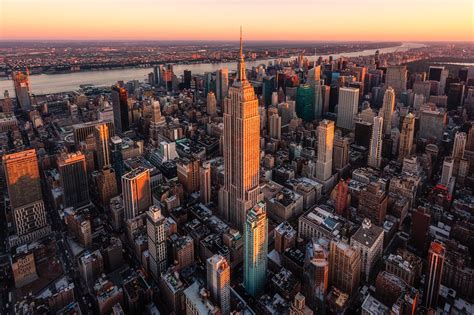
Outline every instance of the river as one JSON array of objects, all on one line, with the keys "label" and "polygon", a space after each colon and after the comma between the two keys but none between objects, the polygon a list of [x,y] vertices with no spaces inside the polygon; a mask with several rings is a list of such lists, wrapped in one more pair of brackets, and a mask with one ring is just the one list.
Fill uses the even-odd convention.
[{"label": "river", "polygon": [[[42,74],[30,76],[30,88],[32,93],[37,95],[77,90],[81,85],[90,84],[97,86],[104,86],[111,85],[120,80],[126,81],[135,80],[145,80],[148,73],[153,70],[149,68],[128,68],[124,69],[102,70],[92,71],[76,72],[61,74]],[[175,74],[181,75],[185,69],[191,70],[192,74],[202,74],[206,72],[213,72],[226,66],[231,72],[237,67],[236,62],[225,62],[221,63],[206,63],[178,64],[173,67]],[[426,47],[419,43],[404,43],[399,46],[383,48],[379,49],[380,53],[391,53],[397,51],[401,52],[416,48]],[[367,50],[327,55],[320,55],[324,58],[331,56],[334,58],[345,57],[352,57],[373,55],[377,49],[371,49]],[[11,97],[15,95],[12,80],[1,79],[0,82],[0,97],[3,98],[3,91],[8,90]],[[273,62],[276,58],[253,61],[246,61],[247,68]],[[313,61],[314,55],[305,56]],[[283,58],[283,60],[289,60],[296,57]]]}]

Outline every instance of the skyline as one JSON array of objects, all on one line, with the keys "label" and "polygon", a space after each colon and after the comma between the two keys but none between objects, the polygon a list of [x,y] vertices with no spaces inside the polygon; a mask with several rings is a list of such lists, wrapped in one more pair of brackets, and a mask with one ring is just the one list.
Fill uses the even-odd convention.
[{"label": "skyline", "polygon": [[[376,0],[363,0],[356,4],[348,1],[340,3],[315,3],[309,0],[287,1],[275,1],[261,0],[253,1],[179,0],[168,3],[159,3],[149,0],[130,1],[126,0],[113,1],[109,0],[99,1],[64,2],[57,0],[26,0],[22,1],[4,0],[0,6],[0,38],[5,41],[14,40],[80,40],[177,40],[228,41],[235,38],[239,25],[243,25],[247,41],[276,40],[311,41],[473,41],[473,6],[470,0],[456,0],[446,3],[441,0],[424,0],[413,2],[405,0],[383,4],[382,8]],[[301,12],[312,12],[300,18],[295,18]],[[239,19],[229,18],[229,13]],[[35,15],[41,11],[41,18]],[[23,17],[19,24],[19,16]]]}]

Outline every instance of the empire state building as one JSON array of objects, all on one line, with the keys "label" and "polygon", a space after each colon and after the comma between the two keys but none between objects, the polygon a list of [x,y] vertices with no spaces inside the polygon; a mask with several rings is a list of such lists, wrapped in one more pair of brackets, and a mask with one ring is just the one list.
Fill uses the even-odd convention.
[{"label": "empire state building", "polygon": [[224,138],[223,142],[224,162],[224,184],[219,193],[219,208],[224,219],[236,227],[242,230],[248,210],[257,204],[261,198],[259,183],[260,149],[260,117],[258,109],[258,100],[255,95],[253,87],[246,77],[246,71],[242,45],[242,30],[240,36],[240,52],[236,79],[228,91],[223,103],[224,109]]}]

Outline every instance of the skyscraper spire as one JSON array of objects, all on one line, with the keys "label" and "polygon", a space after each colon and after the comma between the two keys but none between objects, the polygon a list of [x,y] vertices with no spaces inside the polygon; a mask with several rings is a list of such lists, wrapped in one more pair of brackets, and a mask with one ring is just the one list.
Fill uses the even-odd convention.
[{"label": "skyscraper spire", "polygon": [[238,68],[238,72],[237,81],[246,81],[246,71],[244,58],[243,51],[242,31],[242,27],[240,27],[240,46],[239,55]]},{"label": "skyscraper spire", "polygon": [[243,48],[242,33],[242,26],[240,26],[240,47],[239,58],[242,59],[243,59]]}]

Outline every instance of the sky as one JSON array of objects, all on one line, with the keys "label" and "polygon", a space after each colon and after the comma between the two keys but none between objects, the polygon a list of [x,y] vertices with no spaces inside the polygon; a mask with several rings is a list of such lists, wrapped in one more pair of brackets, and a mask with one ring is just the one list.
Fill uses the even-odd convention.
[{"label": "sky", "polygon": [[243,26],[245,40],[274,40],[343,41],[347,40],[390,41],[474,41],[474,1],[469,0],[252,0],[0,0],[0,40],[197,40],[237,40],[239,31],[239,25]]}]

